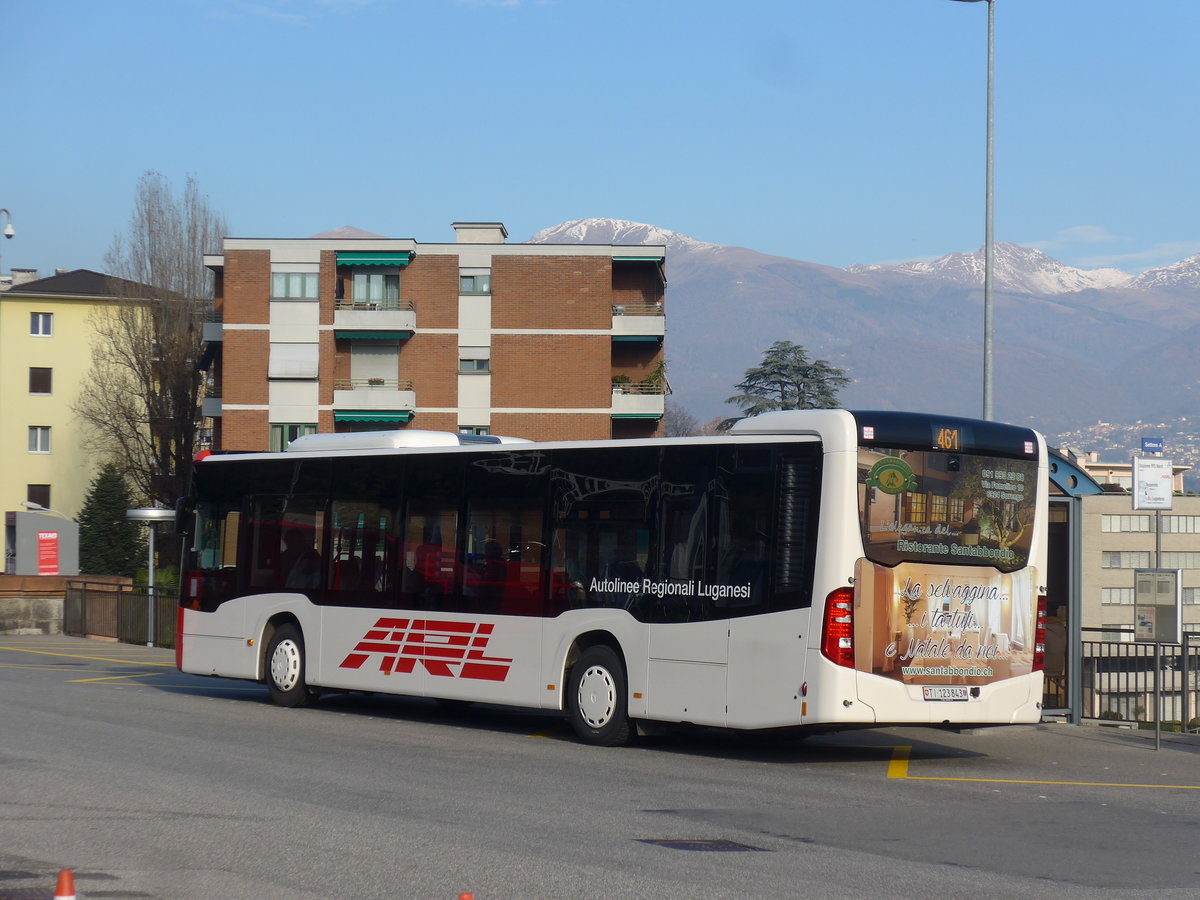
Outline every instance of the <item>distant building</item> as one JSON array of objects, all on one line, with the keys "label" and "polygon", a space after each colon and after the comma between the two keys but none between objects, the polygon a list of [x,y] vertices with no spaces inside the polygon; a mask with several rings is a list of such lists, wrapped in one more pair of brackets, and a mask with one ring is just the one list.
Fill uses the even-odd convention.
[{"label": "distant building", "polygon": [[220,321],[207,329],[213,386],[204,414],[213,418],[214,449],[279,450],[300,434],[405,428],[498,434],[540,440],[654,436],[660,434],[664,403],[664,246],[509,244],[501,223],[454,223],[456,241],[447,245],[386,238],[347,228],[306,239],[225,239],[221,255],[204,258],[216,276],[216,307]]},{"label": "distant building", "polygon": [[79,513],[92,477],[102,461],[84,448],[84,426],[71,410],[92,366],[92,329],[88,319],[97,308],[117,302],[111,277],[91,270],[60,271],[55,275],[37,280],[35,271],[13,269],[15,285],[0,294],[0,461],[0,510],[17,510],[25,500],[75,518]]},{"label": "distant building", "polygon": [[[1160,559],[1156,560],[1155,511],[1133,510],[1132,461],[1103,462],[1096,453],[1079,454],[1064,446],[1059,450],[1097,482],[1104,492],[1083,497],[1080,539],[1080,591],[1083,627],[1132,629],[1134,621],[1134,569],[1157,567],[1182,570],[1183,618],[1184,626],[1200,632],[1200,496],[1183,495],[1183,477],[1189,466],[1173,465],[1175,495],[1171,510],[1161,512]],[[1099,635],[1084,634],[1084,639],[1101,639]]]}]

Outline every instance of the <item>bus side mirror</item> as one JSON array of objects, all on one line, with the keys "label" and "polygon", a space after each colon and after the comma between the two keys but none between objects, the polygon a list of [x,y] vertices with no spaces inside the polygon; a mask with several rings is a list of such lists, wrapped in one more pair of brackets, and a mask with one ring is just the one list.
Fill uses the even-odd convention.
[{"label": "bus side mirror", "polygon": [[182,537],[191,536],[193,528],[194,501],[189,497],[177,498],[175,506],[175,534]]}]

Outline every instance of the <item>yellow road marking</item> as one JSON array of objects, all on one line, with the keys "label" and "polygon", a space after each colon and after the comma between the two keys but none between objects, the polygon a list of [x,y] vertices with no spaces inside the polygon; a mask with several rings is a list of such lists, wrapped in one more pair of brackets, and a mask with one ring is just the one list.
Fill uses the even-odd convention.
[{"label": "yellow road marking", "polygon": [[69,653],[61,653],[23,648],[0,646],[0,650],[4,650],[50,656],[125,664],[166,668],[175,668],[174,662],[159,662],[128,659],[112,658]]},{"label": "yellow road marking", "polygon": [[90,683],[108,681],[113,681],[132,678],[153,677],[160,673],[137,673],[133,674],[71,680],[66,683]]},{"label": "yellow road marking", "polygon": [[954,782],[1013,784],[1057,786],[1120,787],[1178,790],[1200,790],[1200,785],[1174,785],[1102,782],[1038,780],[926,776],[916,776],[908,774],[908,769],[911,746],[892,746],[893,751],[888,768],[888,779]]}]

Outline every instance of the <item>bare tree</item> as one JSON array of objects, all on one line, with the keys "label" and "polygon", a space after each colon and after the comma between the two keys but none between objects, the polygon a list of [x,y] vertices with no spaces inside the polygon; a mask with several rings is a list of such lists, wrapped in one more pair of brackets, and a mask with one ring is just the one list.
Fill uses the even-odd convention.
[{"label": "bare tree", "polygon": [[665,437],[683,437],[695,435],[699,430],[699,422],[682,406],[668,399],[663,419],[663,428]]},{"label": "bare tree", "polygon": [[111,454],[145,500],[170,505],[186,491],[199,423],[199,399],[204,376],[197,368],[202,349],[202,326],[212,302],[212,277],[203,264],[203,253],[216,251],[227,229],[223,216],[215,212],[190,176],[181,196],[176,197],[167,179],[158,172],[146,172],[139,181],[128,233],[116,236],[105,261],[115,302],[92,315],[94,334],[92,370],[73,409],[91,428],[90,446]]}]

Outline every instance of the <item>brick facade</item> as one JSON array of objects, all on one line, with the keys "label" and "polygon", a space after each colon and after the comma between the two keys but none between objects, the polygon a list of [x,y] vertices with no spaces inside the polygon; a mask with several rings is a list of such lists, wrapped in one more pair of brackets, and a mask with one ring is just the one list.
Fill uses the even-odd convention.
[{"label": "brick facade", "polygon": [[[314,423],[321,432],[387,427],[387,421],[412,415],[407,427],[452,431],[489,422],[492,433],[542,440],[587,439],[661,434],[661,403],[638,419],[618,418],[612,379],[645,382],[662,362],[662,248],[531,245],[526,253],[521,245],[474,243],[478,230],[455,244],[422,245],[411,241],[320,236],[305,240],[227,240],[222,256],[207,260],[217,275],[217,306],[223,321],[223,342],[214,369],[223,411],[213,430],[215,449],[267,450],[273,414],[281,424]],[[350,299],[357,271],[374,275],[399,271],[400,311],[392,304],[337,307],[338,297]],[[300,301],[280,305],[272,328],[272,260],[277,271],[317,272],[319,299],[311,310]],[[283,358],[310,359],[316,345],[316,379],[296,372],[274,383],[268,377],[273,345]],[[356,268],[337,258],[341,251],[412,255],[406,265]],[[614,309],[628,306],[660,317],[622,320],[622,328],[648,327],[649,340],[617,341]],[[460,346],[468,358],[479,358],[481,343],[490,355],[490,370],[460,378]],[[490,294],[460,294],[460,274],[472,275],[490,272]],[[615,257],[640,254],[645,261],[626,262]],[[395,354],[395,372],[388,371],[388,355]]]}]

